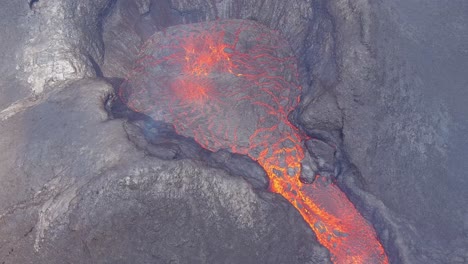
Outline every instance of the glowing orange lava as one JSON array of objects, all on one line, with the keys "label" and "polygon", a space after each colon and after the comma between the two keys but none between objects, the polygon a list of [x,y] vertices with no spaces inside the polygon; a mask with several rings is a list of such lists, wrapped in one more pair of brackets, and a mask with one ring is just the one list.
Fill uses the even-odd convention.
[{"label": "glowing orange lava", "polygon": [[282,195],[298,210],[315,233],[320,243],[330,251],[333,263],[388,263],[388,259],[373,229],[359,213],[343,192],[333,183],[327,184],[319,179],[312,184],[303,184],[299,179],[304,151],[301,133],[289,122],[287,115],[298,105],[300,92],[295,57],[291,54],[288,44],[276,33],[252,21],[229,20],[187,25],[168,28],[164,33],[158,33],[146,42],[135,70],[122,87],[120,95],[130,108],[148,115],[157,120],[163,120],[173,124],[179,134],[192,137],[202,146],[212,151],[227,149],[233,152],[248,155],[262,166],[269,176],[271,191]]}]

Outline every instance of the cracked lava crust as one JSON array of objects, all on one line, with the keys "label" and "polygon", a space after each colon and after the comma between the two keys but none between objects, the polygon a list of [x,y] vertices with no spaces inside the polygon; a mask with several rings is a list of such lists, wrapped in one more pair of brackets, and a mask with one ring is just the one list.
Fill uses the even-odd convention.
[{"label": "cracked lava crust", "polygon": [[253,21],[225,20],[204,23],[174,26],[152,36],[143,46],[134,69],[119,90],[120,97],[132,110],[146,114],[155,120],[172,123],[179,134],[193,138],[203,147],[212,151],[226,149],[232,152],[247,155],[262,166],[270,179],[270,190],[283,196],[296,208],[315,233],[320,243],[329,250],[334,263],[388,263],[388,259],[372,227],[359,213],[343,192],[334,183],[326,184],[319,179],[310,184],[302,183],[299,179],[304,151],[303,141],[306,137],[288,121],[288,115],[298,104],[301,91],[295,58],[287,42],[279,34]]}]

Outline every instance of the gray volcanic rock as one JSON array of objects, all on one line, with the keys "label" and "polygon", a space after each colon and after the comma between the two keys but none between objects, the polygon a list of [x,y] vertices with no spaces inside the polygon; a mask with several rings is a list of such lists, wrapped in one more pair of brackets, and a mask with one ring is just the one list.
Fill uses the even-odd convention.
[{"label": "gray volcanic rock", "polygon": [[[277,196],[256,191],[242,178],[230,176],[224,171],[188,161],[163,161],[149,156],[127,139],[129,133],[123,129],[122,120],[110,120],[103,108],[113,92],[111,86],[102,81],[90,80],[71,82],[84,77],[100,75],[99,66],[103,50],[100,33],[100,22],[111,1],[35,1],[30,10],[26,1],[21,5],[9,1],[3,5],[2,12],[0,78],[0,149],[0,202],[0,263],[111,263],[120,262],[145,263],[149,261],[163,263],[328,263],[328,252],[316,242],[314,235],[298,213],[283,199]],[[263,172],[253,170],[251,177],[257,177],[256,185],[265,188],[265,178],[259,177]],[[171,148],[155,149],[153,144],[152,153],[170,152],[165,156],[170,158]],[[231,164],[245,164],[249,162],[233,156]],[[231,168],[237,175],[242,174],[241,166]],[[182,147],[182,153],[190,153],[190,147]]]},{"label": "gray volcanic rock", "polygon": [[266,173],[260,165],[244,155],[235,154],[223,149],[216,152],[211,152],[203,148],[193,140],[176,134],[172,127],[168,129],[168,124],[155,122],[152,120],[129,122],[124,122],[124,128],[130,141],[134,143],[139,148],[149,155],[165,160],[172,160],[188,158],[204,162],[212,167],[224,169],[231,175],[241,176],[256,189],[266,190],[269,184],[269,180]]},{"label": "gray volcanic rock", "polygon": [[[257,22],[246,20],[225,20],[219,21],[176,26],[167,29],[152,36],[141,49],[138,62],[119,90],[119,95],[132,110],[148,115],[155,120],[174,124],[179,134],[193,138],[205,148],[214,151],[226,149],[239,154],[248,154],[256,160],[260,158],[260,153],[269,148],[275,151],[283,147],[296,148],[296,144],[300,141],[286,120],[288,114],[296,105],[301,91],[298,85],[296,61],[287,42],[275,32]],[[209,56],[213,56],[214,60],[205,62]],[[262,158],[269,158],[271,153]],[[192,48],[192,52],[185,51]],[[212,55],[213,49],[217,52]]]},{"label": "gray volcanic rock", "polygon": [[315,139],[310,139],[305,142],[306,147],[313,157],[318,168],[320,172],[327,172],[333,174],[336,170],[337,165],[336,148],[328,144],[321,140]]},{"label": "gray volcanic rock", "polygon": [[301,182],[305,183],[310,184],[314,182],[319,172],[317,167],[317,163],[313,160],[309,152],[305,152],[305,154],[304,158],[301,163],[301,173],[300,178]]},{"label": "gray volcanic rock", "polygon": [[342,129],[343,123],[341,112],[338,107],[336,99],[333,93],[328,92],[314,97],[314,99],[308,103],[308,105],[303,104],[304,106],[303,110],[300,113],[298,121],[306,131],[312,134],[316,131],[339,131]]},{"label": "gray volcanic rock", "polygon": [[461,72],[468,67],[468,53],[462,47],[468,40],[468,21],[465,14],[468,10],[467,1],[453,1],[445,3],[434,1],[424,2],[412,1],[387,1],[371,4],[366,1],[335,1],[328,6],[331,14],[334,18],[337,61],[339,71],[339,82],[333,88],[343,120],[343,146],[351,162],[356,165],[366,190],[376,196],[399,220],[392,220],[393,224],[405,222],[406,227],[399,226],[401,241],[406,249],[400,251],[400,259],[396,262],[413,263],[462,263],[468,261],[467,251],[468,245],[467,212],[468,190],[463,187],[468,185],[466,161],[468,157],[466,93],[467,75]]},{"label": "gray volcanic rock", "polygon": [[102,60],[103,52],[103,45],[100,34],[101,21],[111,4],[112,0],[103,0],[63,1],[59,0],[43,1],[32,1],[30,6],[27,1],[16,1],[6,0],[2,5],[0,16],[0,34],[2,40],[0,44],[0,71],[2,75],[0,82],[0,111],[10,106],[14,107],[16,103],[20,104],[22,99],[26,101],[41,94],[44,90],[61,82],[95,76],[97,64]]},{"label": "gray volcanic rock", "polygon": [[[182,153],[194,153],[192,146],[172,142],[166,146],[149,143],[145,140],[129,142],[121,120],[109,120],[102,108],[112,88],[103,82],[90,80],[69,84],[79,79],[103,74],[107,77],[125,77],[135,58],[140,44],[155,32],[176,24],[228,18],[252,19],[279,31],[289,39],[298,58],[303,88],[302,103],[291,118],[312,137],[338,149],[333,161],[326,147],[319,156],[311,147],[310,159],[313,166],[319,158],[340,164],[338,183],[367,219],[373,223],[393,263],[464,263],[468,262],[467,162],[468,157],[466,91],[468,5],[465,0],[429,1],[408,0],[386,1],[266,0],[262,1],[154,0],[119,1],[54,0],[22,1],[6,0],[0,11],[0,181],[0,263],[23,263],[104,262],[108,259],[116,262],[175,261],[197,263],[223,258],[227,263],[246,262],[242,254],[269,263],[283,257],[278,263],[322,263],[324,256],[304,222],[284,201],[256,191],[239,177],[229,177],[221,170],[206,167],[207,161],[162,161],[149,155],[170,159]],[[240,208],[227,197],[246,207]],[[215,161],[224,158],[213,153]],[[215,255],[218,248],[223,255]]]},{"label": "gray volcanic rock", "polygon": [[[84,179],[93,175],[104,167],[119,162],[117,152],[128,150],[128,144],[118,142],[117,138],[124,137],[125,133],[121,129],[120,123],[114,121],[106,122],[108,118],[103,106],[107,96],[112,92],[112,87],[104,82],[88,81],[84,81],[70,85],[66,91],[56,91],[47,93],[48,97],[42,98],[27,108],[10,116],[0,116],[1,124],[0,132],[1,148],[9,151],[1,152],[0,157],[1,176],[4,183],[0,188],[0,208],[2,212],[33,197],[37,194],[46,183],[56,177],[64,175],[70,178]],[[97,126],[106,131],[108,126],[113,133],[96,133]],[[97,146],[101,146],[98,150]]]},{"label": "gray volcanic rock", "polygon": [[[137,58],[137,47],[155,32],[174,25],[208,21],[218,19],[244,19],[253,20],[265,25],[274,30],[279,30],[288,39],[295,39],[290,44],[294,50],[303,55],[298,57],[301,65],[301,71],[305,71],[309,66],[311,60],[307,61],[306,50],[319,48],[313,46],[313,36],[310,31],[318,32],[319,28],[311,30],[313,9],[312,0],[296,0],[288,1],[276,0],[258,1],[234,0],[212,1],[207,0],[181,1],[152,0],[149,13],[142,14],[138,10],[142,1],[117,1],[116,7],[104,25],[104,41],[107,53],[102,69],[106,76],[112,77],[125,76],[133,65],[133,60]],[[325,52],[321,58],[314,58],[314,64],[318,64],[329,59]],[[333,69],[328,69],[328,74],[332,74]],[[120,54],[119,60],[114,56]],[[121,57],[124,53],[126,58]]]},{"label": "gray volcanic rock", "polygon": [[117,263],[145,263],[150,262],[164,263],[323,263],[328,261],[328,252],[315,241],[313,233],[295,210],[283,199],[273,194],[254,192],[253,188],[240,177],[231,177],[223,171],[185,160],[179,161],[163,161],[146,155],[127,139],[121,120],[109,120],[103,106],[112,89],[103,81],[84,80],[48,93],[48,97],[25,110],[3,119],[0,129],[0,147],[9,151],[0,153],[0,177],[2,181],[0,188],[0,259],[5,263]]},{"label": "gray volcanic rock", "polygon": [[[23,51],[24,45],[26,41],[27,37],[26,23],[22,19],[30,11],[27,4],[19,5],[17,1],[3,1],[0,11],[0,34],[1,38],[0,45],[0,71],[3,75],[0,79],[0,111],[7,107],[12,103],[27,96],[31,93],[31,89],[16,79],[16,70],[18,58]],[[17,87],[14,89],[10,88],[13,86]]]}]

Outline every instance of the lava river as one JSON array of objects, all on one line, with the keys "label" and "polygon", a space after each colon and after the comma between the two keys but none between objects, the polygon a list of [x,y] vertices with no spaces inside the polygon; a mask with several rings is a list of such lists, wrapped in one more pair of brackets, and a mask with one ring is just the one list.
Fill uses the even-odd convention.
[{"label": "lava river", "polygon": [[304,152],[303,141],[304,137],[288,120],[288,115],[298,104],[301,90],[298,80],[296,61],[288,44],[279,34],[253,21],[233,20],[174,26],[152,36],[142,47],[139,58],[134,69],[120,89],[119,95],[132,110],[146,114],[154,119],[172,123],[179,134],[194,138],[201,146],[212,151],[227,149],[232,152],[247,155],[262,166],[270,178],[270,190],[283,196],[296,208],[315,233],[320,243],[330,251],[333,263],[388,263],[387,257],[373,229],[359,213],[343,192],[335,184],[324,184],[320,179],[311,184],[304,184],[299,179]]}]

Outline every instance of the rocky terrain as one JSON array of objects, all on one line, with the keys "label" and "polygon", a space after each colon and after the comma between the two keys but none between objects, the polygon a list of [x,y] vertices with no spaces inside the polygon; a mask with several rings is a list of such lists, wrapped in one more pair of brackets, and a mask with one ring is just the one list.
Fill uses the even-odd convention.
[{"label": "rocky terrain", "polygon": [[[466,263],[468,259],[467,162],[468,153],[466,92],[468,57],[468,4],[461,0],[447,2],[411,0],[402,1],[242,0],[134,0],[15,1],[5,0],[0,11],[0,149],[0,263],[326,263],[330,257],[297,211],[280,196],[267,192],[265,172],[252,160],[222,151],[215,153],[203,150],[192,140],[175,135],[170,127],[164,128],[114,102],[114,90],[133,67],[140,45],[153,34],[173,25],[231,18],[253,20],[279,32],[288,40],[297,58],[303,92],[300,105],[290,116],[290,120],[315,140],[308,142],[311,159],[322,166],[318,170],[335,174],[338,184],[368,221],[372,223],[392,263]],[[148,135],[143,126],[153,127]]]}]

